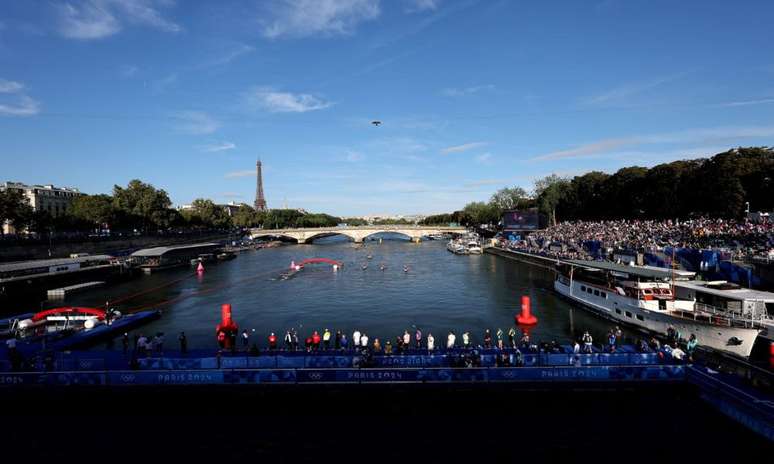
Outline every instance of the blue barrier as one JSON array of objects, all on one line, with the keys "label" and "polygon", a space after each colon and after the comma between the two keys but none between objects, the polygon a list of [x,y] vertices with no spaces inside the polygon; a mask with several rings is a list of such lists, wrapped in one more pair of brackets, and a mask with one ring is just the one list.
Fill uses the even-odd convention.
[{"label": "blue barrier", "polygon": [[78,385],[101,386],[140,385],[202,385],[343,383],[347,384],[370,383],[478,383],[499,382],[636,381],[670,381],[685,379],[686,366],[665,366],[582,366],[519,368],[379,368],[357,369],[347,368],[260,369],[108,371],[29,373],[0,374],[0,386],[40,385],[55,386],[71,386]]}]

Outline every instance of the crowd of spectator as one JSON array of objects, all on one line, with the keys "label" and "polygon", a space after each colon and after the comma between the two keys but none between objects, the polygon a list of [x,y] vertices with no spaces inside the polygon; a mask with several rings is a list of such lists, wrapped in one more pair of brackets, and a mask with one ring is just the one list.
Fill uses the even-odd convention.
[{"label": "crowd of spectator", "polygon": [[622,220],[600,221],[569,221],[532,233],[523,240],[504,244],[508,247],[551,257],[575,259],[595,259],[600,257],[598,250],[606,251],[623,250],[646,253],[661,252],[667,247],[719,250],[730,253],[736,257],[767,254],[774,248],[774,223],[770,222],[757,223],[730,219],[717,219],[702,218],[686,220]]}]

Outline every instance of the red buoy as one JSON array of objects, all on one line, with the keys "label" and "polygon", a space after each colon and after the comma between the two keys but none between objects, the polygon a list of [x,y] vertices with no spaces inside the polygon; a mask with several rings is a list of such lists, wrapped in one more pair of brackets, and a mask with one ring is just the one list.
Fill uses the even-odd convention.
[{"label": "red buoy", "polygon": [[770,342],[770,353],[769,364],[771,369],[774,369],[774,342]]},{"label": "red buoy", "polygon": [[205,270],[203,265],[202,262],[199,262],[197,269],[197,273],[203,273]]},{"label": "red buoy", "polygon": [[[218,337],[218,341],[222,348],[230,348],[235,342],[238,326],[232,319],[232,310],[230,304],[222,304],[221,309],[221,323],[216,326],[216,333]],[[223,337],[220,336],[222,332]]]},{"label": "red buoy", "polygon": [[521,325],[533,325],[537,323],[537,318],[531,314],[530,300],[529,296],[521,296],[521,310],[520,314],[516,318],[516,322]]}]

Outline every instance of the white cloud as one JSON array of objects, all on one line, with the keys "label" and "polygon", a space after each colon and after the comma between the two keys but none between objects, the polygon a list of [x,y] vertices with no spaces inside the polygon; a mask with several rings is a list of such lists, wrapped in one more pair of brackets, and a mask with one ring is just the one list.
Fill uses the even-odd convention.
[{"label": "white cloud", "polygon": [[84,0],[75,4],[67,3],[57,6],[59,32],[65,37],[84,40],[104,38],[115,34],[121,31],[125,23],[147,26],[167,32],[177,32],[183,29],[179,25],[164,18],[158,8],[164,7],[173,3],[167,0]]},{"label": "white cloud", "polygon": [[406,0],[406,4],[405,13],[414,13],[438,9],[441,3],[441,0]]},{"label": "white cloud", "polygon": [[328,108],[333,104],[311,94],[295,94],[288,92],[277,91],[269,87],[258,87],[250,91],[247,96],[249,102],[271,112],[289,112],[300,113]]},{"label": "white cloud", "polygon": [[235,144],[231,142],[223,142],[217,144],[207,145],[202,147],[202,151],[207,152],[218,152],[230,150],[237,148]]},{"label": "white cloud", "polygon": [[449,97],[461,97],[478,93],[482,91],[489,91],[494,90],[495,86],[491,84],[484,85],[474,86],[463,88],[446,88],[441,91],[442,95]]},{"label": "white cloud", "polygon": [[485,146],[489,143],[485,142],[472,142],[465,144],[447,147],[442,149],[441,152],[443,154],[447,154],[464,152],[473,149]]},{"label": "white cloud", "polygon": [[620,103],[628,98],[642,93],[685,76],[687,73],[683,72],[646,81],[630,82],[596,95],[586,97],[581,99],[581,104],[592,105],[598,105]]},{"label": "white cloud", "polygon": [[37,115],[40,111],[40,103],[27,95],[24,91],[25,85],[19,82],[0,79],[0,116],[10,116],[23,117]]},{"label": "white cloud", "polygon": [[621,138],[619,139],[605,139],[595,142],[578,146],[574,148],[552,152],[536,157],[537,160],[546,160],[572,158],[582,157],[605,152],[631,144],[634,140],[630,138]]},{"label": "white cloud", "polygon": [[249,45],[242,43],[226,42],[224,43],[219,43],[216,48],[208,53],[208,58],[201,61],[198,65],[198,67],[203,68],[227,65],[238,58],[252,52],[256,49]]},{"label": "white cloud", "polygon": [[21,91],[24,87],[24,85],[20,83],[15,81],[11,81],[3,79],[0,79],[0,93],[16,93]]},{"label": "white cloud", "polygon": [[730,107],[747,106],[763,104],[769,104],[774,103],[774,98],[764,98],[762,99],[751,100],[737,101],[729,102],[718,105],[718,106],[723,107]]},{"label": "white cloud", "polygon": [[734,141],[749,138],[759,138],[774,137],[774,126],[755,126],[739,127],[730,126],[726,127],[690,129],[665,133],[645,135],[639,135],[617,138],[609,138],[578,146],[574,148],[552,152],[537,156],[532,160],[549,160],[594,157],[606,154],[622,148],[646,145],[679,144],[703,144],[720,141]]},{"label": "white cloud", "polygon": [[214,133],[220,126],[220,123],[205,112],[201,111],[182,111],[175,114],[174,117],[179,120],[178,129],[184,132],[197,135],[201,135]]},{"label": "white cloud", "polygon": [[228,179],[246,177],[252,177],[256,176],[256,170],[254,169],[252,170],[245,170],[230,172],[224,175],[224,178]]},{"label": "white cloud", "polygon": [[263,35],[268,38],[293,37],[307,37],[317,35],[329,36],[336,35],[351,35],[359,23],[377,18],[380,13],[379,0],[282,0],[266,8],[266,13],[269,19],[263,21]]},{"label": "white cloud", "polygon": [[475,159],[477,163],[482,164],[490,164],[492,160],[492,154],[488,152],[476,156]]}]

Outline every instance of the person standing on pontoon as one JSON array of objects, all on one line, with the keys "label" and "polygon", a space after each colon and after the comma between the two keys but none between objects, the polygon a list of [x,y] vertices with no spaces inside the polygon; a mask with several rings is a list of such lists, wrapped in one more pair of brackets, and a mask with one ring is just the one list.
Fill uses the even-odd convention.
[{"label": "person standing on pontoon", "polygon": [[455,334],[451,331],[450,331],[447,337],[447,349],[453,349],[455,346],[456,338]]},{"label": "person standing on pontoon", "polygon": [[356,329],[353,333],[352,339],[353,345],[356,348],[360,346],[360,341],[361,335],[360,331]]},{"label": "person standing on pontoon", "polygon": [[417,328],[415,333],[415,337],[416,347],[417,349],[421,348],[422,333],[420,329],[418,328]]},{"label": "person standing on pontoon", "polygon": [[428,333],[427,340],[427,345],[428,351],[432,352],[434,349],[434,338],[432,334],[430,333]]}]

